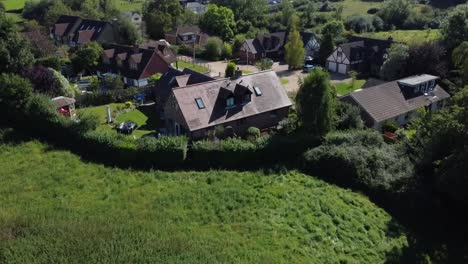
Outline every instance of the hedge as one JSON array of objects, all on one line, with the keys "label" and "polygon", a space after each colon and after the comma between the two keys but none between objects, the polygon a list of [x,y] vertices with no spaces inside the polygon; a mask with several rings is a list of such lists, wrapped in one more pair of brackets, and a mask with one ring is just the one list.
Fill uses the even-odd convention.
[{"label": "hedge", "polygon": [[147,89],[141,89],[134,87],[129,87],[131,88],[115,90],[110,90],[103,92],[87,94],[80,95],[76,97],[76,104],[81,107],[86,106],[95,106],[113,103],[124,103],[128,101],[133,101],[135,96],[136,95],[143,92],[147,92]]}]

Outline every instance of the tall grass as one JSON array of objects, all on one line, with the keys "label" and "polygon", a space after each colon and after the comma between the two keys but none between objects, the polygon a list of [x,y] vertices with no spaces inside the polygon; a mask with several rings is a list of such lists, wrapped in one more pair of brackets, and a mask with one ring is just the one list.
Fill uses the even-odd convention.
[{"label": "tall grass", "polygon": [[383,263],[388,252],[400,249],[406,244],[406,237],[388,214],[370,202],[366,197],[325,183],[312,177],[295,172],[280,174],[220,171],[167,173],[159,171],[145,172],[115,169],[81,161],[78,157],[66,151],[55,150],[46,145],[33,141],[14,144],[0,144],[0,251],[0,263],[211,263],[216,262],[259,263]]}]

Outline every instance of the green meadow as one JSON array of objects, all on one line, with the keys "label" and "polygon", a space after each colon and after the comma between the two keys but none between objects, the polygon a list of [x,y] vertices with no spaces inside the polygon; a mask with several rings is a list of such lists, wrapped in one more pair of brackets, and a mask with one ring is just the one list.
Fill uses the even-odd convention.
[{"label": "green meadow", "polygon": [[387,256],[399,251],[407,244],[406,235],[387,213],[369,201],[365,196],[343,189],[294,171],[284,173],[217,171],[198,172],[188,171],[173,172],[124,170],[86,162],[68,151],[58,150],[36,141],[0,143],[0,243],[0,263],[291,263],[384,263]]}]

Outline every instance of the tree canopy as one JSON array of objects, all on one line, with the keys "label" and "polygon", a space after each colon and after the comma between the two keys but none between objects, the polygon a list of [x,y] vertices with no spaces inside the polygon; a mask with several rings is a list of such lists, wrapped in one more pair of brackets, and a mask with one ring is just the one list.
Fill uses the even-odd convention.
[{"label": "tree canopy", "polygon": [[79,48],[72,58],[72,64],[76,72],[78,72],[86,70],[92,72],[99,62],[101,56],[103,52],[103,48],[96,42],[91,42]]},{"label": "tree canopy", "polygon": [[236,31],[236,25],[234,17],[232,10],[226,7],[214,5],[208,5],[208,9],[205,14],[201,18],[200,23],[200,27],[206,32],[213,35],[218,35],[224,40],[230,40],[233,38]]},{"label": "tree canopy", "polygon": [[298,69],[302,66],[305,55],[304,43],[302,41],[299,33],[295,27],[294,26],[289,34],[288,39],[288,40],[285,46],[285,60],[288,64],[289,65],[289,69]]},{"label": "tree canopy", "polygon": [[406,67],[407,60],[409,56],[409,47],[403,44],[393,44],[388,50],[388,57],[383,64],[381,71],[381,77],[386,80],[394,80],[404,76]]},{"label": "tree canopy", "polygon": [[443,38],[449,49],[450,50],[458,46],[464,41],[468,41],[468,3],[466,4],[457,6],[453,11],[449,13],[447,18],[444,22],[442,26],[441,31]]}]

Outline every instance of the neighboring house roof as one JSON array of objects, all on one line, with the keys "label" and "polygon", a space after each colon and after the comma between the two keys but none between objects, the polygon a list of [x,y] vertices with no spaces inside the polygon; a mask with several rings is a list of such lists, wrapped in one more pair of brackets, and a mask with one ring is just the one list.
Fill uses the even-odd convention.
[{"label": "neighboring house roof", "polygon": [[203,46],[206,44],[207,40],[210,36],[207,34],[201,31],[201,29],[197,26],[179,26],[177,29],[172,31],[168,33],[165,34],[168,36],[172,36],[177,38],[179,42],[187,42],[187,41],[193,43],[193,39],[188,39],[190,40],[184,41],[183,38],[184,36],[188,36],[195,35],[197,44]]},{"label": "neighboring house roof", "polygon": [[104,30],[104,29],[107,25],[112,26],[109,22],[97,20],[87,19],[82,19],[76,30],[77,30],[77,34],[74,36],[73,40],[79,43],[86,43],[92,41],[96,41],[100,36]]},{"label": "neighboring house roof", "polygon": [[176,55],[172,52],[170,48],[169,49],[170,45],[166,40],[160,40],[158,41],[152,40],[144,44],[139,45],[140,48],[148,49],[159,50],[163,56],[162,58],[169,64],[173,63],[177,60]]},{"label": "neighboring house roof", "polygon": [[366,59],[370,62],[376,64],[383,64],[384,60],[385,60],[384,56],[386,53],[388,48],[394,43],[391,38],[387,40],[366,38],[362,37],[358,37],[352,36],[349,42],[339,45],[346,57],[351,61]]},{"label": "neighboring house roof", "polygon": [[52,99],[52,100],[54,103],[56,108],[60,108],[66,106],[74,104],[77,101],[73,98],[66,97],[62,96],[60,96]]},{"label": "neighboring house roof", "polygon": [[[121,74],[123,76],[128,78],[137,80],[150,77],[152,74],[165,72],[166,68],[171,65],[165,60],[165,56],[158,50],[114,44],[104,44],[104,51],[102,56],[107,58],[109,63],[101,60],[98,66],[98,70],[102,72],[109,72]],[[137,64],[137,69],[130,68],[130,62]],[[121,65],[117,64],[120,60]]]},{"label": "neighboring house roof", "polygon": [[[414,87],[406,86],[405,82],[411,81],[415,85],[421,83],[420,81],[412,81],[421,78],[419,76],[415,76],[404,79],[385,83],[372,87],[356,91],[348,95],[346,99],[351,99],[355,102],[360,105],[363,110],[373,119],[377,122],[381,122],[401,115],[450,97],[448,93],[439,86],[435,84],[432,91],[426,93],[419,91],[415,93]],[[435,81],[438,77],[433,76],[431,80]]]},{"label": "neighboring house roof", "polygon": [[[260,35],[253,39],[245,39],[244,46],[240,49],[243,51],[248,51],[255,54],[266,52],[276,52],[281,50],[285,45],[287,40],[288,34],[287,32],[274,32],[276,33],[271,33]],[[311,47],[307,46],[306,48],[316,51],[318,51],[320,46],[316,38],[315,34],[307,32],[299,32],[304,45],[311,43]]]},{"label": "neighboring house roof", "polygon": [[80,43],[86,43],[91,41],[93,37],[94,33],[95,35],[95,30],[80,30],[79,32],[78,30],[78,35],[77,42]]},{"label": "neighboring house roof", "polygon": [[[236,79],[221,79],[173,89],[173,93],[190,131],[193,131],[225,123],[291,106],[292,105],[287,95],[285,90],[275,72],[271,71],[265,71],[243,76]],[[251,101],[245,105],[237,104],[234,108],[226,109],[226,96],[233,95],[247,91],[251,93]],[[196,99],[201,98],[205,107],[201,109],[197,106]],[[261,95],[255,94],[255,89],[261,90]]]},{"label": "neighboring house roof", "polygon": [[77,16],[61,15],[56,22],[52,28],[51,33],[57,36],[62,37],[66,36],[72,33],[73,33],[75,27],[81,22],[81,18]]}]

